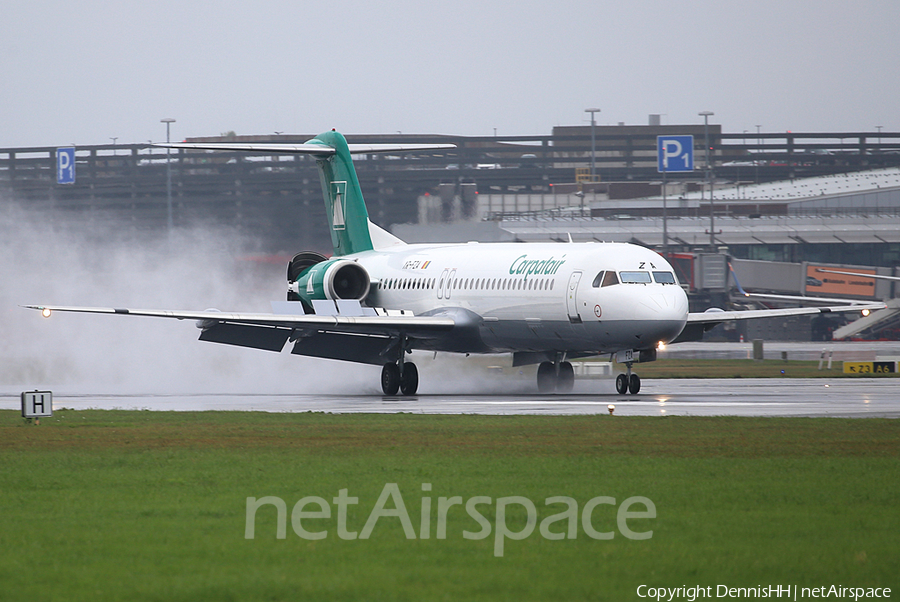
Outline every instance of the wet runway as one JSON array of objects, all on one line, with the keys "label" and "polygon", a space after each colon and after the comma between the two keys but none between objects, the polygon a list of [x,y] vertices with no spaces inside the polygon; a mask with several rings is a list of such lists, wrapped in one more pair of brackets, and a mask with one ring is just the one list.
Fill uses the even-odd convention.
[{"label": "wet runway", "polygon": [[[99,394],[54,391],[54,408],[162,410],[183,411],[226,410],[284,412],[373,413],[472,414],[508,415],[515,414],[606,414],[611,403],[617,416],[794,416],[881,417],[900,418],[900,381],[892,379],[645,379],[639,395],[615,395],[612,380],[578,381],[574,392],[569,394],[428,394],[413,396],[264,394]],[[19,392],[3,391],[0,395],[0,408],[19,410]]]}]

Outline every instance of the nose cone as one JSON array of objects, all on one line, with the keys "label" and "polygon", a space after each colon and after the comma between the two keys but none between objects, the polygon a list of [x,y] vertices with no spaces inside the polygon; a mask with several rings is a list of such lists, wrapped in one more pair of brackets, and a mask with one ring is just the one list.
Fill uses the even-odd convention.
[{"label": "nose cone", "polygon": [[687,297],[683,290],[677,286],[666,285],[661,287],[654,287],[648,292],[641,295],[638,300],[636,309],[637,319],[652,320],[666,320],[685,321],[688,313],[688,302]]},{"label": "nose cone", "polygon": [[681,331],[686,323],[688,311],[688,303],[687,294],[678,286],[666,285],[659,287],[654,287],[639,298],[635,306],[636,319],[653,325],[653,333],[648,333],[654,340],[668,342],[675,339]]}]

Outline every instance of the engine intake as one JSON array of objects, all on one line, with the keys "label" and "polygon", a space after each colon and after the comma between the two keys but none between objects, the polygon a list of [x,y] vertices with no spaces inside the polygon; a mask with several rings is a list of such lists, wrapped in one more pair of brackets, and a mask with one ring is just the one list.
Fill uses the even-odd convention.
[{"label": "engine intake", "polygon": [[330,265],[325,272],[324,281],[324,292],[327,299],[349,299],[362,301],[367,297],[370,287],[370,278],[365,268],[355,262],[348,260],[340,260]]}]

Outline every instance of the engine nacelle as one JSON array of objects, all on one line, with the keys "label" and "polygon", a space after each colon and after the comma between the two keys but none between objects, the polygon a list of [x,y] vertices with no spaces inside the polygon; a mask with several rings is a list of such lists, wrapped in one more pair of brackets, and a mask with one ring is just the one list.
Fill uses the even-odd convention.
[{"label": "engine nacelle", "polygon": [[293,281],[289,281],[289,300],[300,300],[310,309],[312,300],[319,299],[336,300],[345,299],[362,301],[367,297],[370,289],[370,278],[365,268],[355,261],[344,259],[332,259],[306,265],[301,271],[293,260],[289,267],[289,276],[293,270],[298,276]]}]

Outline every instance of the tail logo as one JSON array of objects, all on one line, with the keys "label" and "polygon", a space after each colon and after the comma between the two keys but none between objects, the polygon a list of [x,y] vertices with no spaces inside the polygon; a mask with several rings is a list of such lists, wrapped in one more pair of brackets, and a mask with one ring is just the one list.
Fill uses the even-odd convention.
[{"label": "tail logo", "polygon": [[344,230],[346,226],[345,223],[344,208],[347,186],[347,181],[335,181],[331,183],[332,185],[332,226],[333,230]]}]

